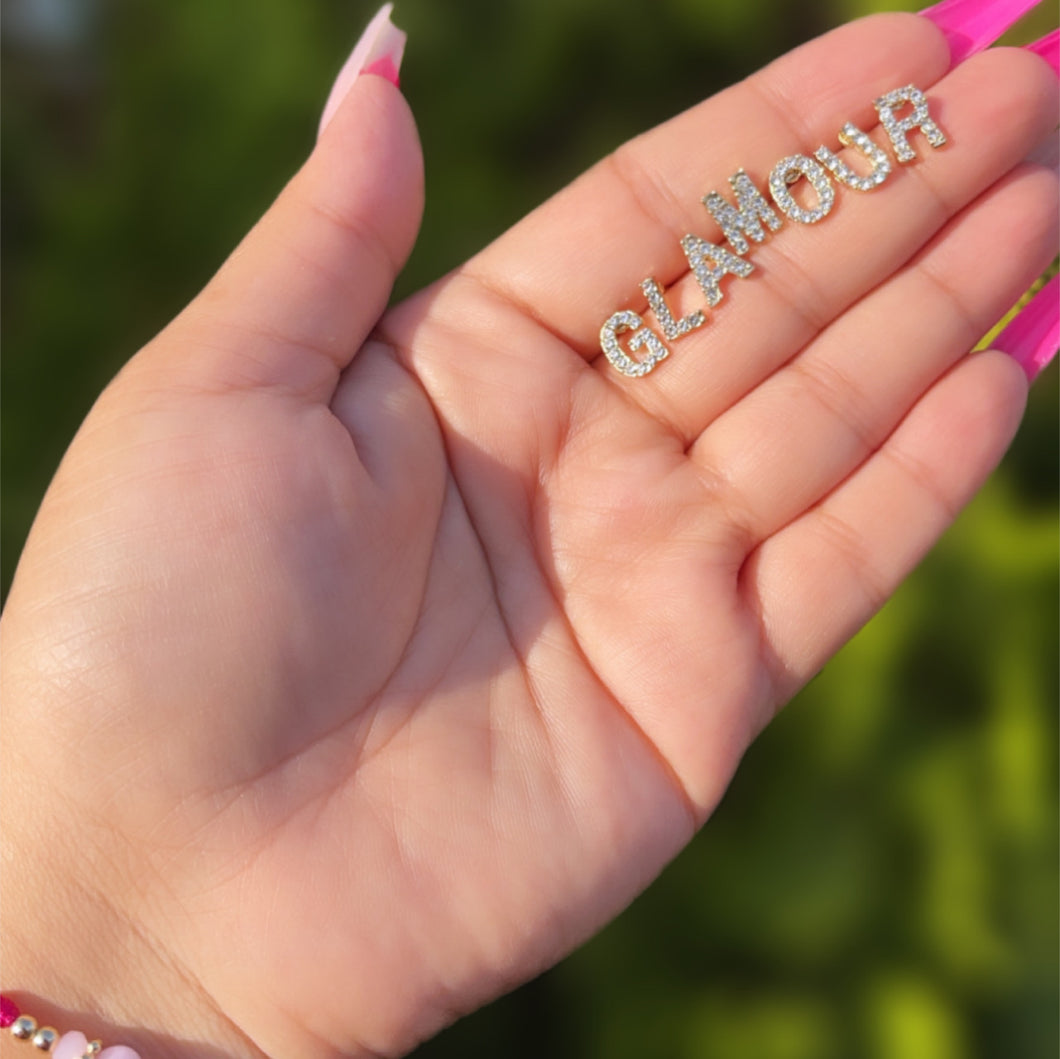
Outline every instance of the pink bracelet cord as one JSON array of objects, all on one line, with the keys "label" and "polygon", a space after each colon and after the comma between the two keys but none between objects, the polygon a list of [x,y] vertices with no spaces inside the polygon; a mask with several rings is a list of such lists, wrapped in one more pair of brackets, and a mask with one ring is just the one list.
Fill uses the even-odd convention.
[{"label": "pink bracelet cord", "polygon": [[117,1045],[104,1048],[99,1040],[89,1041],[81,1031],[69,1031],[61,1036],[53,1027],[39,1026],[32,1016],[22,1014],[18,1005],[8,996],[0,994],[0,1029],[8,1029],[16,1039],[28,1041],[39,1051],[52,1054],[53,1059],[141,1059],[138,1052],[126,1045]]}]

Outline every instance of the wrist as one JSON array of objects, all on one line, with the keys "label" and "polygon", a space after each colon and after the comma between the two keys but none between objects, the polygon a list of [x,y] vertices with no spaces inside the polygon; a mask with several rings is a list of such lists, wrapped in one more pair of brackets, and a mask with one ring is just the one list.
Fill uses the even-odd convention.
[{"label": "wrist", "polygon": [[[3,899],[0,905],[0,987],[24,1012],[61,1033],[77,1030],[107,1046],[125,1044],[148,1059],[263,1059],[263,1053],[230,1021],[143,916],[132,913],[139,879],[128,879],[118,857],[104,855],[88,837],[91,827],[54,795],[54,778],[30,785],[25,760],[14,762],[10,722],[3,745],[0,829],[3,864]],[[40,1052],[3,1031],[0,1059],[25,1059]]]}]

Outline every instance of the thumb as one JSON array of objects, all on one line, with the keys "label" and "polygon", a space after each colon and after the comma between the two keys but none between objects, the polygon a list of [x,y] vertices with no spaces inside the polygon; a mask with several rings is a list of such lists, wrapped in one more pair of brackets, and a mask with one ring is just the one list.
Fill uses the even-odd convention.
[{"label": "thumb", "polygon": [[414,118],[396,83],[406,36],[390,22],[391,4],[386,4],[371,22],[341,72],[325,108],[318,143],[305,164],[200,295],[143,355],[166,360],[166,367],[192,386],[214,389],[275,388],[319,401],[329,401],[339,379],[384,311],[396,276],[408,257],[419,228],[423,206],[423,160]]}]

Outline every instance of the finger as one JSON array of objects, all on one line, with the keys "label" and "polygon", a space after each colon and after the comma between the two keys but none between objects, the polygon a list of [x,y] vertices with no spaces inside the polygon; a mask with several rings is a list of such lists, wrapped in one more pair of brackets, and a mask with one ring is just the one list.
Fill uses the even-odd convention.
[{"label": "finger", "polygon": [[750,547],[756,545],[816,503],[880,446],[924,391],[975,344],[1031,284],[1054,255],[1057,214],[1057,181],[1055,173],[1031,166],[1019,170],[958,217],[915,261],[852,308],[793,360],[712,424],[691,449],[692,458],[722,482],[728,510],[734,511]]},{"label": "finger", "polygon": [[398,89],[383,76],[357,76],[341,105],[334,112],[310,158],[197,299],[150,350],[195,386],[280,389],[316,400],[329,400],[339,378],[384,310],[397,272],[404,264],[419,228],[423,198],[422,156],[411,111]]},{"label": "finger", "polygon": [[[673,344],[673,356],[648,381],[619,377],[602,356],[597,364],[641,405],[688,444],[720,414],[799,351],[816,333],[901,267],[959,211],[1010,170],[1056,125],[1055,77],[1034,56],[1006,48],[971,59],[936,84],[929,93],[931,107],[950,140],[942,150],[933,150],[920,140],[923,157],[914,166],[895,166],[883,184],[867,193],[839,186],[831,215],[816,225],[788,225],[748,254],[757,271],[748,278],[731,281],[724,300],[703,327]],[[1026,273],[1025,247],[1047,223],[1028,216],[1019,230],[998,233],[1002,241],[983,252],[1007,254],[1017,273]],[[670,292],[678,311],[703,306],[703,296],[693,276],[685,276]],[[873,136],[883,147],[887,138],[879,128]],[[851,159],[851,166],[864,173],[865,162]],[[803,153],[812,154],[813,145],[803,145]]]},{"label": "finger", "polygon": [[[727,90],[634,141],[618,152],[626,161],[604,160],[453,274],[390,311],[384,325],[386,337],[446,412],[447,422],[493,452],[509,451],[513,440],[509,408],[514,394],[531,412],[542,452],[514,455],[528,465],[549,463],[562,439],[542,428],[550,420],[562,424],[574,409],[595,409],[614,394],[604,375],[585,371],[585,361],[598,355],[600,323],[628,300],[648,273],[666,283],[687,267],[678,239],[706,217],[698,199],[741,166],[772,165],[780,155],[831,137],[845,116],[867,123],[873,96],[912,79],[926,86],[948,68],[949,48],[933,25],[911,16],[888,15],[852,23],[796,50],[746,82]],[[453,356],[452,320],[460,320],[460,356]],[[807,115],[800,129],[791,127],[789,115]],[[460,400],[467,393],[476,393],[474,402]]]},{"label": "finger", "polygon": [[885,91],[912,81],[925,89],[948,69],[949,49],[936,27],[915,16],[889,13],[844,25],[789,53],[745,80],[626,144],[525,219],[468,264],[467,271],[506,300],[520,306],[590,360],[599,353],[599,326],[618,308],[643,304],[638,285],[649,274],[667,284],[688,269],[678,242],[686,232],[708,230],[712,223],[699,199],[712,188],[725,188],[728,177],[741,167],[759,176],[785,155],[831,141],[845,120],[876,123],[871,101]]},{"label": "finger", "polygon": [[788,700],[860,626],[879,609],[947,527],[995,467],[1017,429],[1026,398],[1026,378],[1011,358],[995,352],[970,357],[931,389],[876,454],[819,505],[763,543],[743,567],[742,583],[750,605],[758,610],[764,642],[770,647],[776,702]]}]

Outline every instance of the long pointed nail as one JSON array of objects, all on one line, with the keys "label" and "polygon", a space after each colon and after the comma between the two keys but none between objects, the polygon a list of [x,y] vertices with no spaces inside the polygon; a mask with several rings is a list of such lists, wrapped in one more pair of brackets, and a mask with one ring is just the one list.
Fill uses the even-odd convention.
[{"label": "long pointed nail", "polygon": [[358,76],[362,74],[380,75],[398,86],[398,76],[406,41],[406,35],[391,22],[393,3],[385,3],[373,18],[362,34],[335,81],[324,108],[319,130],[320,134],[330,122]]},{"label": "long pointed nail", "polygon": [[1033,52],[1046,60],[1058,76],[1060,76],[1060,29],[1057,29],[1036,41],[1024,46],[1025,50]]},{"label": "long pointed nail", "polygon": [[1022,366],[1030,381],[1034,380],[1054,358],[1060,345],[1060,275],[1055,275],[1018,313],[989,347],[1009,354]]},{"label": "long pointed nail", "polygon": [[933,22],[945,35],[951,50],[951,66],[955,66],[970,56],[985,49],[1036,5],[1041,0],[940,0],[942,1],[920,12],[922,16]]}]

